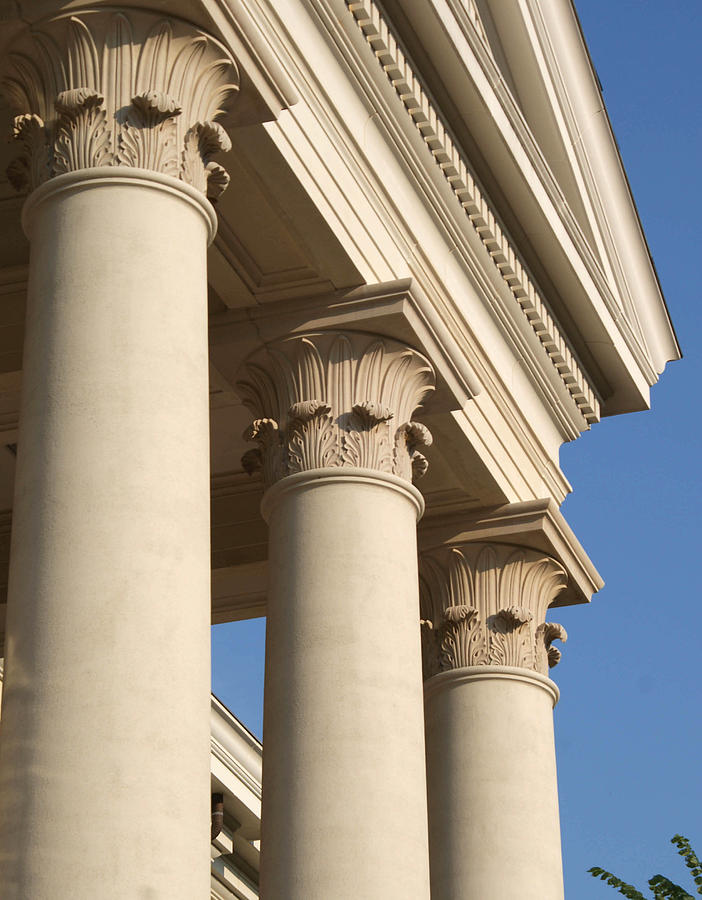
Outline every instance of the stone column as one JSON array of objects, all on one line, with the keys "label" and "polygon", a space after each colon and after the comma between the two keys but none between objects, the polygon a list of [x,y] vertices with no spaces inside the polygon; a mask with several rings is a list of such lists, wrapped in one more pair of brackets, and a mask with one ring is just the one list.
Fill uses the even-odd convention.
[{"label": "stone column", "polygon": [[215,230],[216,218],[204,192],[215,193],[226,184],[225,172],[208,157],[228,141],[214,119],[237,86],[236,66],[223,47],[187,23],[131,10],[69,13],[34,26],[8,55],[3,88],[20,111],[14,131],[24,153],[10,168],[14,183],[31,188],[22,216],[31,249],[6,636],[5,688],[0,755],[0,882],[5,900],[83,900],[98,895],[104,900],[206,897],[209,890],[209,499],[206,247]]},{"label": "stone column", "polygon": [[546,673],[561,657],[552,640],[567,640],[563,626],[545,622],[546,609],[567,584],[564,569],[554,560],[535,551],[502,544],[464,543],[430,551],[422,555],[420,566],[423,646],[425,673],[425,704],[432,900],[562,900],[563,892],[556,770],[552,714],[559,692]]},{"label": "stone column", "polygon": [[418,447],[431,441],[427,430],[410,417],[434,382],[431,366],[421,355],[390,340],[357,333],[323,332],[293,337],[270,346],[249,361],[239,387],[257,417],[248,433],[260,446],[245,456],[246,467],[262,466],[268,488],[261,507],[270,527],[264,731],[261,892],[263,900],[393,900],[428,900],[429,889],[420,638],[416,623],[418,600],[415,523],[423,510],[422,498],[410,479],[427,467]]}]

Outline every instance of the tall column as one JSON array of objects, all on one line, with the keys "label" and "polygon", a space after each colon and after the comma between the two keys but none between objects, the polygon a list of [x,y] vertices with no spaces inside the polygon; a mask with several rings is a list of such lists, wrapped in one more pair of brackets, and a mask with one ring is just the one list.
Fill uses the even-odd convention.
[{"label": "tall column", "polygon": [[22,218],[31,249],[6,636],[5,690],[0,748],[0,882],[5,900],[203,898],[209,892],[209,499],[206,247],[215,230],[215,215],[204,194],[223,188],[226,174],[208,158],[227,138],[213,119],[236,89],[238,70],[222,46],[187,23],[133,10],[69,13],[35,26],[10,54],[3,87],[21,112],[14,129],[25,154],[10,168],[14,183],[31,187]]},{"label": "tall column", "polygon": [[393,900],[429,900],[420,636],[416,624],[418,601],[416,522],[423,509],[422,498],[410,479],[427,467],[418,447],[431,441],[427,430],[410,417],[434,382],[430,364],[419,354],[388,340],[357,333],[324,332],[289,338],[265,349],[247,365],[240,388],[257,416],[248,435],[260,445],[245,457],[246,466],[262,466],[268,486],[261,509],[270,526],[265,683],[261,888],[263,900]]},{"label": "tall column", "polygon": [[559,692],[546,673],[561,657],[552,640],[567,640],[563,626],[545,622],[546,609],[567,584],[564,569],[554,560],[535,551],[502,544],[464,543],[423,553],[420,566],[425,685],[425,704],[432,900],[562,900],[563,893],[555,752],[552,714]]}]

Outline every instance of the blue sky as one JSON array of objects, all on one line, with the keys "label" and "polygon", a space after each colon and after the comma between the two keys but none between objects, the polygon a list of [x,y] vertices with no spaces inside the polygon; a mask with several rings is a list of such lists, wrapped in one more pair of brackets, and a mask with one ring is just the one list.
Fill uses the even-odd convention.
[{"label": "blue sky", "polygon": [[[668,839],[678,831],[689,836],[702,854],[702,694],[700,593],[702,549],[699,524],[702,493],[697,467],[702,460],[701,392],[702,305],[699,298],[701,243],[701,99],[702,0],[575,0],[639,210],[685,358],[669,366],[652,393],[652,411],[607,419],[562,451],[561,463],[574,489],[562,510],[608,584],[589,606],[558,610],[555,618],[566,626],[570,638],[554,676],[562,691],[555,718],[567,900],[598,900],[621,895],[585,874],[590,865],[602,865],[641,887],[657,871],[684,879],[683,865]],[[263,666],[263,622],[258,620],[213,628],[213,690],[257,735],[261,733]]]},{"label": "blue sky", "polygon": [[577,5],[642,220],[684,354],[682,362],[670,364],[652,395],[652,411],[608,419],[576,442],[563,448],[561,462],[574,488],[562,510],[608,583],[589,607],[557,612],[571,637],[556,677],[563,693],[556,720],[567,900],[618,896],[611,888],[591,880],[582,871],[596,863],[641,886],[655,872],[682,874],[683,866],[668,840],[676,831],[688,835],[702,850],[702,782],[699,753],[702,748],[700,590],[701,429],[697,389],[702,373],[700,358],[702,322],[695,269],[701,256],[699,214],[702,197],[700,174],[701,119],[699,54],[702,31],[701,0],[578,0]]}]

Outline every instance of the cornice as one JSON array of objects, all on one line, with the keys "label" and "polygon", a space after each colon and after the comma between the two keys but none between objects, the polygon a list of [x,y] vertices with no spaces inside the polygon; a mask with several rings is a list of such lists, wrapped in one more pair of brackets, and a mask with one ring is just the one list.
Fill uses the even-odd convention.
[{"label": "cornice", "polygon": [[[268,130],[274,144],[310,194],[368,285],[412,276],[444,321],[465,344],[464,350],[481,383],[502,395],[494,400],[499,407],[509,406],[514,422],[522,417],[523,401],[532,402],[532,391],[546,410],[562,440],[574,440],[588,425],[531,326],[458,203],[454,205],[450,186],[428,153],[423,140],[380,67],[367,65],[367,43],[352,17],[339,14],[342,0],[303,0],[295,29],[290,27],[286,6],[268,12],[280,35],[279,58],[288,67],[302,101]],[[503,380],[513,361],[497,369],[475,330],[499,331],[500,353],[518,360],[518,397],[509,397],[509,379]],[[385,162],[393,167],[387,178],[408,179],[394,195],[385,176]],[[333,79],[324,80],[318,73],[335,66]],[[529,423],[522,418],[519,427],[529,430]]]},{"label": "cornice", "polygon": [[[609,256],[604,266],[591,247],[501,70],[481,40],[465,22],[462,0],[427,0],[426,4],[403,5],[399,0],[387,0],[391,12],[401,16],[403,11],[410,27],[404,34],[419,33],[418,18],[424,26],[431,17],[436,43],[431,45],[430,66],[437,71],[433,86],[457,99],[454,110],[460,120],[457,128],[473,129],[468,111],[458,109],[467,90],[472,92],[472,103],[479,102],[481,112],[495,109],[495,115],[486,114],[483,126],[490,128],[492,137],[500,141],[502,178],[519,177],[532,212],[539,206],[548,212],[533,228],[534,234],[550,234],[536,251],[559,257],[552,273],[561,281],[550,296],[561,299],[561,324],[579,330],[578,348],[603,405],[603,416],[648,408],[649,387],[657,381],[648,338],[645,345],[635,322],[626,315],[626,299],[611,272]],[[626,193],[626,202],[610,216],[617,229],[629,217],[633,203],[600,96],[595,129],[609,129],[606,140],[583,154],[581,144],[594,119],[581,118],[578,127],[563,138],[574,147],[580,166],[578,173],[586,181],[582,197],[598,206],[597,196],[604,188],[606,205],[617,207],[618,200],[608,197],[610,180],[613,194]],[[528,0],[530,9],[538,6],[549,21],[549,32],[558,34],[561,53],[560,70],[581,67],[582,47],[569,39],[563,40],[563,32],[553,21],[571,18],[577,22],[570,0]],[[645,239],[636,219],[637,236],[617,234],[617,253],[628,268],[638,309],[637,289],[648,295],[656,282],[655,276],[641,289],[631,259],[638,258],[643,268],[651,271]],[[570,98],[580,94],[593,73],[579,74],[567,84]],[[662,321],[667,315],[659,294],[651,309],[650,319]],[[602,234],[608,227],[597,207],[591,224]],[[519,28],[516,7],[523,7],[527,0],[518,0],[507,28]],[[673,337],[669,344],[670,360],[679,353]],[[638,317],[645,332],[648,312]],[[489,143],[480,145],[489,158]],[[669,321],[664,327],[672,335]]]},{"label": "cornice", "polygon": [[211,700],[210,728],[211,732],[211,748],[213,755],[221,761],[234,776],[246,786],[257,799],[261,800],[261,764],[262,748],[260,743],[213,694]]},{"label": "cornice", "polygon": [[441,117],[400,47],[390,27],[373,0],[361,2],[344,1],[403,105],[422,137],[459,203],[530,326],[572,397],[575,404],[588,423],[599,421],[599,397],[585,375],[569,342],[562,333],[514,244],[506,233],[495,211],[478,185],[461,152],[451,137]]},{"label": "cornice", "polygon": [[[469,30],[464,28],[465,35],[490,82],[491,87],[507,115],[511,126],[546,192],[550,202],[560,218],[569,238],[586,267],[587,271],[626,344],[650,384],[655,383],[656,378],[640,334],[634,330],[638,324],[634,315],[634,324],[621,315],[621,311],[600,261],[591,246],[515,97],[492,53],[485,46],[485,40],[480,43],[473,40]],[[461,0],[445,0],[457,21],[463,20]],[[575,132],[568,135],[566,139],[573,145],[576,155],[581,148],[579,134]],[[587,181],[588,167],[587,163],[582,168],[582,172]],[[599,218],[593,226],[601,230],[602,222]]]},{"label": "cornice", "polygon": [[611,256],[625,283],[622,288],[629,301],[629,315],[633,315],[642,335],[637,343],[652,385],[667,363],[680,358],[681,353],[632,193],[602,95],[602,91],[573,2],[568,0],[544,3],[540,0],[526,0],[560,104],[568,120],[571,137],[585,176]]}]

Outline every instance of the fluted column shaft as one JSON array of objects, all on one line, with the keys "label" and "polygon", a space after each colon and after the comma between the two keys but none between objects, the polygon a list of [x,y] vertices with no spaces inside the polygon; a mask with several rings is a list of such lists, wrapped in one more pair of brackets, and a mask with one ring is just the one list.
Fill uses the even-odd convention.
[{"label": "fluted column shaft", "polygon": [[559,563],[532,550],[497,544],[468,543],[429,551],[421,560],[428,796],[432,900],[563,900],[563,891],[556,769],[552,711],[558,699],[558,688],[545,674],[561,655],[550,642],[567,638],[561,626],[544,622],[547,607],[565,586],[565,574]]},{"label": "fluted column shaft", "polygon": [[[0,752],[0,883],[6,900],[87,900],[97,893],[105,900],[154,897],[198,899],[209,891],[209,484],[206,247],[216,228],[213,210],[202,192],[207,186],[207,159],[191,142],[216,125],[199,122],[200,115],[215,114],[237,70],[218,45],[186,24],[132,11],[65,16],[42,24],[12,51],[4,86],[20,109],[15,131],[26,152],[12,168],[13,181],[33,187],[22,217],[31,248],[6,635],[5,684]],[[211,64],[217,69],[213,84],[194,83]]]},{"label": "fluted column shaft", "polygon": [[420,644],[417,616],[416,521],[423,508],[420,493],[410,484],[411,471],[426,467],[416,445],[429,442],[428,432],[409,417],[432,383],[430,366],[417,354],[393,343],[358,334],[317,333],[280,342],[249,363],[242,389],[258,416],[249,433],[261,446],[247,458],[247,466],[262,465],[270,486],[263,500],[263,513],[270,526],[265,685],[261,889],[263,900],[357,900],[429,900]]}]

